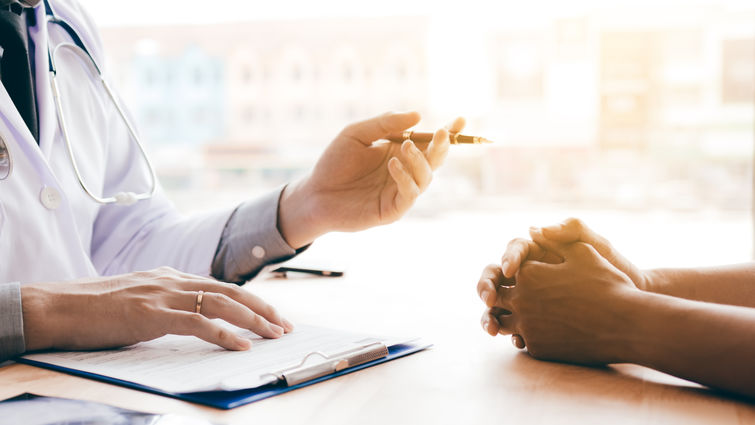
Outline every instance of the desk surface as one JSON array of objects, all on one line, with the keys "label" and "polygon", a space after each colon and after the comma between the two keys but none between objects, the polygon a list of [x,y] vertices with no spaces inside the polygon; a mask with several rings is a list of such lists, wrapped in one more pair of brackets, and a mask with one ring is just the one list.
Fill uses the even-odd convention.
[{"label": "desk surface", "polygon": [[439,230],[439,223],[409,220],[399,224],[352,235],[333,235],[320,240],[307,254],[312,262],[323,256],[342,259],[347,268],[344,278],[261,278],[246,286],[278,307],[295,322],[385,334],[422,336],[435,344],[432,349],[411,356],[226,412],[16,363],[0,369],[0,399],[24,392],[97,401],[137,410],[205,417],[220,423],[311,423],[343,424],[366,423],[548,423],[739,424],[755,424],[755,405],[713,393],[696,385],[633,364],[597,369],[537,361],[514,348],[507,337],[489,338],[478,325],[482,309],[474,288],[483,265],[497,260],[511,234],[502,229],[492,229],[485,242],[468,235],[462,222],[448,222]]}]

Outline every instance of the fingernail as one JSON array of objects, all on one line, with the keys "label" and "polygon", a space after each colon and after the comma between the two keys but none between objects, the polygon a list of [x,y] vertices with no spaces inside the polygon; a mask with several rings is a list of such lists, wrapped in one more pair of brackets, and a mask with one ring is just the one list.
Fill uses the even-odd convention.
[{"label": "fingernail", "polygon": [[294,326],[291,322],[284,318],[283,317],[282,321],[284,328],[287,333],[290,332],[292,332],[294,330]]},{"label": "fingernail", "polygon": [[509,277],[510,275],[510,264],[508,260],[507,260],[503,262],[502,267],[502,271],[505,277]]},{"label": "fingernail", "polygon": [[482,324],[483,329],[487,332],[489,332],[489,320],[487,317],[483,319]]},{"label": "fingernail", "polygon": [[238,347],[242,350],[248,350],[250,347],[251,349],[251,341],[247,339],[242,338],[238,338]]},{"label": "fingernail", "polygon": [[524,347],[523,340],[522,340],[520,335],[515,334],[511,336],[512,345],[513,344],[516,348],[521,349],[525,348]]},{"label": "fingernail", "polygon": [[532,227],[529,228],[530,233],[540,233],[541,229],[542,228],[532,226]]},{"label": "fingernail", "polygon": [[283,335],[284,331],[284,329],[280,326],[271,323],[269,326],[269,328],[272,332],[278,336],[279,336]]},{"label": "fingernail", "polygon": [[561,231],[563,228],[563,224],[556,224],[543,227],[542,231],[543,230],[547,231],[556,232]]}]

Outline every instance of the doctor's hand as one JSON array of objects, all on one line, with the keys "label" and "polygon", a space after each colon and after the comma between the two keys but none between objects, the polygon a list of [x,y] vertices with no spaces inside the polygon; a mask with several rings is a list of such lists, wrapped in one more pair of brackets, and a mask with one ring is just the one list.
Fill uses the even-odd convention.
[{"label": "doctor's hand", "polygon": [[637,313],[634,298],[641,293],[625,273],[616,268],[592,246],[582,242],[559,244],[543,239],[544,246],[537,248],[536,255],[522,264],[514,276],[507,279],[498,265],[487,266],[478,284],[478,290],[487,308],[482,318],[483,328],[492,335],[500,333],[514,335],[513,342],[520,348],[525,348],[535,358],[586,364],[605,364],[621,361],[623,352],[633,349],[632,344],[640,342],[621,337],[632,327]]},{"label": "doctor's hand", "polygon": [[449,147],[449,132],[461,132],[465,123],[462,118],[458,118],[446,128],[437,130],[430,144],[418,146],[408,140],[401,144],[388,142],[382,139],[393,133],[401,132],[417,124],[421,116],[415,112],[403,113],[389,113],[347,126],[329,145],[308,177],[288,186],[281,196],[279,212],[279,228],[286,241],[295,249],[312,242],[316,237],[331,231],[355,231],[396,221],[405,213],[430,183],[433,171],[441,165],[445,158]]},{"label": "doctor's hand", "polygon": [[[167,334],[192,335],[230,350],[247,350],[251,344],[249,340],[241,337],[210,319],[218,318],[267,338],[276,338],[294,329],[292,325],[271,306],[258,297],[235,285],[184,273],[166,267],[159,269],[116,276],[92,278],[73,282],[26,284],[21,287],[24,331],[27,351],[46,349],[93,349],[118,347],[154,339]],[[196,313],[199,291],[203,291],[200,312]]]}]

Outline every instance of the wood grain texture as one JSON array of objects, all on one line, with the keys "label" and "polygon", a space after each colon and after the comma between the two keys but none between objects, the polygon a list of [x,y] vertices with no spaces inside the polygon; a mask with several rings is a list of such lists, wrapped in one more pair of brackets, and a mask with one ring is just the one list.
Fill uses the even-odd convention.
[{"label": "wood grain texture", "polygon": [[[233,410],[223,411],[16,363],[0,369],[0,399],[25,392],[98,401],[122,407],[153,412],[169,412],[212,419],[220,423],[335,424],[436,423],[619,424],[755,424],[755,404],[718,394],[686,381],[635,365],[617,365],[605,368],[591,368],[538,361],[515,349],[507,337],[491,338],[480,329],[479,320],[483,310],[474,290],[484,264],[497,261],[506,243],[477,243],[460,228],[446,227],[445,234],[437,234],[438,224],[425,225],[420,220],[352,235],[334,235],[317,242],[306,255],[316,262],[317,257],[336,259],[348,266],[344,278],[313,278],[291,275],[289,279],[260,278],[246,287],[278,307],[291,321],[389,335],[420,335],[436,345],[431,349],[411,356]],[[456,247],[449,250],[449,234]]]}]

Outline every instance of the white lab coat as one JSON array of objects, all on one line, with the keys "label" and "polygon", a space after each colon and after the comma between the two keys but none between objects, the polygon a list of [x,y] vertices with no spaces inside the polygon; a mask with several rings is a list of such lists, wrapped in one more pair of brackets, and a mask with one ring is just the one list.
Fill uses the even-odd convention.
[{"label": "white lab coat", "polygon": [[[4,89],[0,84],[0,135],[6,143],[13,164],[12,174],[0,183],[0,282],[31,282],[60,281],[103,274],[115,274],[167,265],[192,273],[207,275],[222,231],[232,210],[224,210],[207,216],[186,218],[178,215],[160,188],[153,199],[139,202],[131,206],[100,205],[85,194],[75,176],[58,123],[50,87],[47,51],[47,28],[44,23],[44,6],[36,7],[37,26],[29,31],[35,46],[36,99],[38,106],[40,143],[39,147]],[[60,89],[70,129],[71,141],[85,180],[96,193],[107,195],[120,191],[142,192],[149,189],[149,174],[145,163],[100,84],[73,55],[58,55]],[[102,45],[93,23],[78,4],[70,0],[59,0],[52,3],[57,14],[72,24],[99,64],[104,65]],[[61,203],[52,210],[41,201],[40,193],[45,188],[60,195]],[[68,35],[54,25],[49,25],[52,41],[69,40]]]}]

